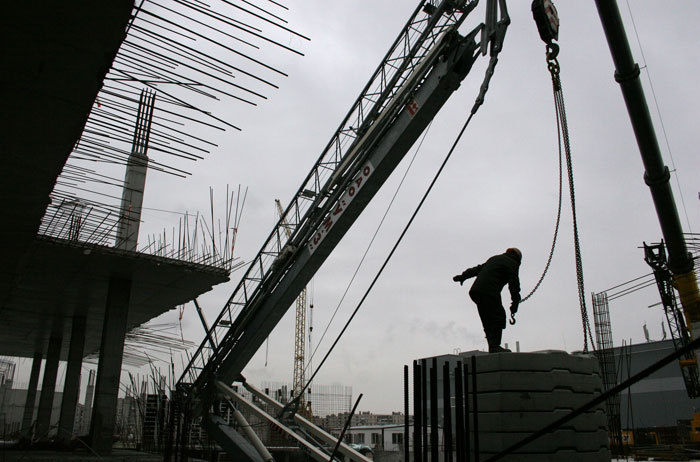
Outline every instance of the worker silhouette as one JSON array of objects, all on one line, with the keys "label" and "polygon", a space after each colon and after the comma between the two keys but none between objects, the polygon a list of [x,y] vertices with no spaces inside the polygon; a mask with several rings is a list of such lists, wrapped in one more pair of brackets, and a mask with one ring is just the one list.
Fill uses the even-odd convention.
[{"label": "worker silhouette", "polygon": [[462,273],[453,277],[453,280],[462,284],[468,279],[477,276],[469,291],[470,297],[477,306],[487,340],[490,353],[503,352],[511,351],[500,346],[503,330],[506,326],[506,314],[501,299],[501,292],[505,285],[508,284],[512,302],[510,309],[512,315],[516,313],[521,299],[519,277],[519,269],[522,258],[521,252],[516,248],[508,248],[505,253],[490,257],[486,262],[466,270]]}]

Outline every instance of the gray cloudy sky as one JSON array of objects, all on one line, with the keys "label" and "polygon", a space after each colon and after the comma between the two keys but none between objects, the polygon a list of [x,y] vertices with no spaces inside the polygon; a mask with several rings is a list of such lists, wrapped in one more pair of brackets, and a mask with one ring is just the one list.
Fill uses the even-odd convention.
[{"label": "gray cloudy sky", "polygon": [[[476,308],[451,276],[515,245],[524,253],[520,276],[524,295],[539,279],[548,255],[555,223],[558,185],[557,141],[549,73],[527,0],[509,1],[512,22],[485,104],[474,119],[412,228],[317,380],[319,384],[342,383],[353,387],[353,394],[365,393],[359,409],[382,413],[402,408],[402,366],[417,358],[486,347]],[[307,1],[291,3],[287,18],[294,29],[312,38],[310,43],[289,35],[286,43],[303,50],[305,57],[270,50],[269,59],[289,74],[269,99],[254,109],[231,102],[220,114],[243,128],[242,132],[229,131],[219,138],[220,147],[206,159],[188,167],[195,174],[186,180],[150,174],[144,207],[181,211],[208,210],[209,185],[222,197],[228,184],[250,188],[235,252],[245,261],[252,260],[276,221],[275,197],[287,204],[416,5],[413,1],[366,0],[349,2]],[[612,61],[593,2],[559,1],[562,78],[572,145],[579,226],[589,310],[591,294],[650,272],[638,247],[661,236],[650,194],[642,179],[643,168],[618,85],[614,82]],[[700,4],[690,0],[667,2],[632,0],[631,5],[675,163],[674,189],[685,231],[700,231],[698,131],[700,96],[695,84],[700,65],[700,40],[694,28],[700,20]],[[371,251],[320,347],[315,363],[326,351],[363,294],[428,185],[474,102],[487,60],[483,57],[434,121]],[[517,325],[504,331],[504,342],[520,341],[522,350],[563,349],[571,352],[584,346],[577,294],[570,207],[566,194],[558,246],[549,273],[536,295],[521,307]],[[313,280],[314,347],[318,342],[414,153],[413,149]],[[624,339],[643,341],[642,324],[647,323],[652,338],[661,339],[662,313],[654,287],[611,302],[610,310],[615,344]],[[291,309],[270,337],[267,358],[263,348],[243,372],[251,382],[292,380],[294,313]],[[231,281],[199,299],[209,319],[214,319],[244,271],[237,271]],[[177,217],[152,211],[145,213],[141,236],[177,225]],[[188,305],[182,323],[185,337],[199,343],[204,335],[193,306]],[[672,167],[645,71],[642,76],[667,164]],[[619,3],[636,60],[644,65],[631,23],[626,1]],[[463,27],[468,31],[484,18],[481,4]],[[173,311],[158,321],[177,321]],[[687,216],[681,203],[677,180],[682,190]]]}]

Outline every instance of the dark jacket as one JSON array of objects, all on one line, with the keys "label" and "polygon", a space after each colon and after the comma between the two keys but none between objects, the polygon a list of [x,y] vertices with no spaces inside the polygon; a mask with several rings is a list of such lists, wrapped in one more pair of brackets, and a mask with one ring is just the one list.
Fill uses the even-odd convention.
[{"label": "dark jacket", "polygon": [[511,252],[507,252],[492,257],[482,264],[466,270],[462,273],[463,280],[469,278],[476,276],[476,279],[471,288],[470,293],[477,293],[484,294],[499,295],[504,286],[508,284],[512,302],[519,302],[521,298],[520,294],[519,271],[520,262],[517,256]]}]

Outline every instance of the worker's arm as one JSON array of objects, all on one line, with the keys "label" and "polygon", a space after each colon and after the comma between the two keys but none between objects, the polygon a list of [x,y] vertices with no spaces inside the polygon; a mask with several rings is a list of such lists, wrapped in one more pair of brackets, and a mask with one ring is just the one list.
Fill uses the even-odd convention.
[{"label": "worker's arm", "polygon": [[508,281],[508,285],[511,296],[511,301],[512,301],[510,309],[513,314],[517,312],[519,303],[521,299],[520,291],[520,287],[519,276],[518,271],[519,267],[515,266],[510,275]]},{"label": "worker's arm", "polygon": [[477,266],[464,270],[462,273],[453,277],[453,281],[458,282],[462,285],[464,281],[470,278],[477,276],[481,270],[483,265],[477,265]]}]

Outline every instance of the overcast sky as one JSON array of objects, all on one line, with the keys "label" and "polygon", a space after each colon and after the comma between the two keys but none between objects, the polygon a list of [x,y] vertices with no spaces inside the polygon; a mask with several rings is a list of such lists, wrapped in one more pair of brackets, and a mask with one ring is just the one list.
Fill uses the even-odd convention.
[{"label": "overcast sky", "polygon": [[[554,230],[558,191],[557,141],[550,78],[528,0],[509,2],[512,23],[485,104],[474,119],[426,203],[387,268],[315,382],[322,384],[342,383],[365,395],[359,409],[382,413],[402,409],[402,367],[417,358],[485,348],[486,344],[475,306],[452,276],[514,245],[522,250],[521,283],[524,296],[537,283],[546,262]],[[144,207],[174,211],[208,211],[209,185],[223,198],[227,185],[249,188],[235,253],[244,261],[252,261],[277,220],[274,199],[279,198],[285,207],[416,6],[412,1],[366,0],[349,2],[307,1],[290,3],[287,17],[292,28],[312,38],[310,43],[288,34],[286,43],[305,52],[305,57],[269,50],[270,61],[289,74],[257,109],[231,102],[219,115],[244,129],[223,134],[213,155],[188,167],[194,174],[186,180],[149,173]],[[618,85],[614,82],[612,61],[593,2],[559,1],[561,52],[559,58],[573,154],[578,219],[588,308],[592,319],[590,295],[650,272],[643,260],[642,241],[656,242],[662,237],[648,188],[643,181],[643,168]],[[648,66],[673,158],[672,164],[645,70],[641,75],[667,165],[675,171],[672,182],[685,232],[700,232],[698,129],[700,95],[695,85],[700,65],[700,41],[694,27],[700,20],[700,4],[690,0],[667,2],[633,0],[631,4],[646,61],[641,56],[626,2],[619,2],[636,61]],[[482,58],[434,121],[379,234],[318,350],[315,364],[327,350],[373,278],[448,151],[476,97],[487,59]],[[536,294],[521,306],[516,325],[506,329],[503,341],[527,351],[551,349],[574,351],[584,347],[577,291],[569,197],[565,189],[560,237],[549,273]],[[310,292],[313,299],[313,347],[317,346],[415,151],[415,146],[315,277]],[[647,323],[652,339],[661,339],[662,310],[654,287],[611,302],[610,311],[615,345],[626,339],[644,341],[642,326]],[[250,382],[292,381],[294,310],[290,310],[269,338],[269,349],[260,351],[243,372]],[[232,273],[232,281],[199,298],[208,319],[214,320],[244,271]],[[177,216],[146,210],[141,236],[177,225]],[[193,305],[189,304],[182,320],[184,337],[199,344],[204,334]],[[483,4],[466,21],[463,32],[483,21]],[[171,311],[156,322],[177,322],[177,314]]]}]

